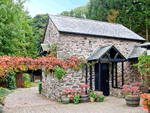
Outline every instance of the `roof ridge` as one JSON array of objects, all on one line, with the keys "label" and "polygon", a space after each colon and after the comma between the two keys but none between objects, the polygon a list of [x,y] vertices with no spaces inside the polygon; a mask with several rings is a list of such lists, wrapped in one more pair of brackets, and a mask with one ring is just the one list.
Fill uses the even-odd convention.
[{"label": "roof ridge", "polygon": [[49,14],[49,16],[54,16],[67,18],[72,18],[82,20],[92,21],[97,22],[107,23],[110,24],[120,25],[124,26],[122,24],[114,23],[101,21],[88,19],[82,18],[72,17],[60,15],[55,15]]}]

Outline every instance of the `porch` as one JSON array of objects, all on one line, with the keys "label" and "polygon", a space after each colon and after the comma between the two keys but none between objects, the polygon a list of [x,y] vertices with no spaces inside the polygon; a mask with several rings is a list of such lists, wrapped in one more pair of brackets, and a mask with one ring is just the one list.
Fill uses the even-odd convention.
[{"label": "porch", "polygon": [[[88,57],[87,60],[89,62],[97,61],[94,66],[94,70],[92,68],[92,66],[91,65],[88,70],[88,66],[86,64],[86,74],[85,81],[87,85],[88,83],[90,87],[90,90],[94,89],[96,91],[103,91],[103,93],[105,96],[109,96],[110,92],[110,84],[112,88],[120,89],[121,86],[124,85],[124,63],[126,60],[126,58],[114,47],[116,46],[111,45],[107,45],[105,46],[101,46]],[[120,64],[121,70],[121,75],[122,79],[121,84],[118,85],[118,63]],[[90,79],[89,84],[88,82],[88,74],[90,77]],[[93,77],[92,74],[93,72],[94,71],[95,76],[94,74],[94,79]],[[93,83],[93,78],[94,80],[94,82]],[[95,85],[94,86],[94,87],[91,86]],[[88,71],[89,69],[89,73]],[[111,80],[110,78],[111,76]]]}]

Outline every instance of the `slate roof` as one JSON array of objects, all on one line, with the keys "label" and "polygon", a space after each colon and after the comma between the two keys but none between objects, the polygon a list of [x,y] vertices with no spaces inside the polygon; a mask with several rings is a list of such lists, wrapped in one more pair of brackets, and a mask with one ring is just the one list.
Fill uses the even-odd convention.
[{"label": "slate roof", "polygon": [[[144,45],[149,46],[150,46],[150,43],[147,43],[143,44],[135,45],[132,49],[127,57],[127,59],[136,58],[137,58],[141,55],[142,55],[143,52],[146,51],[146,48],[142,48],[142,46],[146,46]],[[150,57],[150,50],[147,50],[147,53]]]},{"label": "slate roof", "polygon": [[55,25],[59,32],[73,33],[78,34],[92,35],[97,36],[109,37],[113,38],[124,39],[131,40],[146,41],[144,38],[138,35],[132,31],[120,24],[118,24],[106,22],[92,20],[77,18],[64,16],[58,15],[49,15],[50,18]]},{"label": "slate roof", "polygon": [[111,49],[111,45],[106,45],[98,47],[98,49],[93,52],[86,60],[90,61],[91,60],[96,60],[100,58],[110,47]]},{"label": "slate roof", "polygon": [[[105,53],[113,47],[114,48],[118,51],[115,47],[116,46],[110,45],[105,45],[98,47],[97,50],[94,51],[86,60],[90,61],[93,60],[97,60],[101,58]],[[121,56],[125,59],[126,59],[123,55],[119,52]]]}]

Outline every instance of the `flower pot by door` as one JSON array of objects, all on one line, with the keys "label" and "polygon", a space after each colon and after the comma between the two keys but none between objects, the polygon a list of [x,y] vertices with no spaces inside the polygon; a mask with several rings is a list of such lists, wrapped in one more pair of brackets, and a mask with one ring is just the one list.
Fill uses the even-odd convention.
[{"label": "flower pot by door", "polygon": [[97,102],[101,101],[99,100],[101,99],[97,98]]},{"label": "flower pot by door", "polygon": [[126,98],[126,105],[130,106],[135,107],[139,106],[140,102],[140,96],[139,95],[135,96],[130,95],[126,95],[125,100]]},{"label": "flower pot by door", "polygon": [[62,100],[63,104],[68,104],[70,101],[70,97],[62,97]]},{"label": "flower pot by door", "polygon": [[103,99],[100,99],[100,102],[103,102]]},{"label": "flower pot by door", "polygon": [[0,109],[0,113],[1,113],[5,110],[5,106],[1,106]]},{"label": "flower pot by door", "polygon": [[78,104],[80,102],[75,102],[73,103]]},{"label": "flower pot by door", "polygon": [[95,98],[91,97],[90,98],[91,102],[94,102],[95,100]]}]

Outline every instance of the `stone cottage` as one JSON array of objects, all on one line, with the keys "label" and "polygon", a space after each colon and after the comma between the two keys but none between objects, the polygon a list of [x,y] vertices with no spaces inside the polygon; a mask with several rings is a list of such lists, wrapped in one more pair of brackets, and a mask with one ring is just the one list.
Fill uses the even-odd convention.
[{"label": "stone cottage", "polygon": [[[124,84],[127,84],[135,81],[135,77],[138,70],[133,65],[138,56],[136,55],[134,56],[135,52],[134,51],[135,45],[139,45],[146,41],[146,40],[132,31],[120,24],[104,22],[92,20],[78,18],[62,16],[58,15],[49,15],[48,18],[46,27],[42,43],[43,47],[43,51],[47,51],[44,49],[44,45],[50,45],[57,44],[57,57],[62,58],[69,56],[76,56],[79,58],[85,58],[88,62],[97,61],[97,62],[94,66],[90,66],[90,68],[86,67],[86,69],[78,72],[70,69],[67,70],[67,73],[62,79],[60,84],[57,79],[53,76],[48,75],[45,77],[43,73],[42,94],[48,97],[59,101],[59,99],[62,95],[62,91],[66,88],[73,88],[80,89],[79,85],[87,83],[91,89],[98,91],[103,91],[105,95],[109,95],[121,97],[121,91],[120,87]],[[141,53],[137,54],[140,55]],[[130,60],[127,59],[130,58]]]}]

